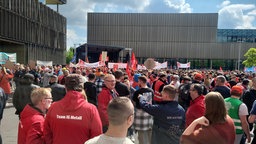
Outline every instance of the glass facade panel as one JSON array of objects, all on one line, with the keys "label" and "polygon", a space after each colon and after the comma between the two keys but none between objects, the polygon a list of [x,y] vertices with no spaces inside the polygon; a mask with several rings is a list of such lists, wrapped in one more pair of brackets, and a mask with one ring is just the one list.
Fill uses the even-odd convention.
[{"label": "glass facade panel", "polygon": [[256,42],[256,28],[255,30],[249,29],[218,29],[217,32],[217,41],[220,42],[242,42],[240,41],[245,42],[252,43]]}]

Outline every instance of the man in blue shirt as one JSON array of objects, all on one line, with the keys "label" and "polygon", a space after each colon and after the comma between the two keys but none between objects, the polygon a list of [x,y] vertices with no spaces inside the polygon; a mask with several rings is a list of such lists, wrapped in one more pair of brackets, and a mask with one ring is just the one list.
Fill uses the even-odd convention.
[{"label": "man in blue shirt", "polygon": [[157,144],[161,143],[170,144],[179,144],[179,139],[183,131],[185,124],[185,110],[179,105],[177,101],[174,101],[175,96],[176,92],[176,88],[172,85],[168,85],[163,87],[163,89],[161,93],[163,102],[160,104],[149,104],[146,100],[146,99],[143,95],[139,95],[140,103],[141,108],[148,113],[154,117],[154,121],[152,133],[152,139],[151,144]]}]

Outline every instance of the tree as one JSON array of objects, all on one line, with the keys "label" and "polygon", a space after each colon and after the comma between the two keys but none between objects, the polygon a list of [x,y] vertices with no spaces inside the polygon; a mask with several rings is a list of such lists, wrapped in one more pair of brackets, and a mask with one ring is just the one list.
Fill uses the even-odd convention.
[{"label": "tree", "polygon": [[243,61],[243,64],[247,67],[249,67],[256,66],[256,48],[250,48],[245,54],[244,56],[248,58],[247,59]]},{"label": "tree", "polygon": [[71,47],[67,52],[66,50],[66,64],[69,64],[72,59],[74,55],[74,48]]}]

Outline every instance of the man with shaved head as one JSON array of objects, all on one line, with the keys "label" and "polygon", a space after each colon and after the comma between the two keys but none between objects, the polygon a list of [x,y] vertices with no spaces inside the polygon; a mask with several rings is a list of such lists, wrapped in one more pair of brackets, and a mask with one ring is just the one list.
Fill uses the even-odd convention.
[{"label": "man with shaved head", "polygon": [[129,139],[126,136],[128,128],[133,124],[134,116],[134,108],[132,103],[130,99],[126,97],[118,97],[116,98],[111,100],[109,104],[108,105],[107,111],[109,122],[109,126],[107,132],[87,141],[85,144],[133,144],[133,142]]}]

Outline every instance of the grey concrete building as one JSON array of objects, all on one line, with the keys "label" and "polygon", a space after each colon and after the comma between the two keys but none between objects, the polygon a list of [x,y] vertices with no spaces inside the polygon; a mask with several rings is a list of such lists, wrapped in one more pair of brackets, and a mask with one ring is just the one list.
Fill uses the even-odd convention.
[{"label": "grey concrete building", "polygon": [[[220,30],[218,28],[218,14],[216,13],[169,13],[92,13],[88,13],[88,21],[87,42],[90,44],[95,44],[113,46],[118,46],[132,49],[140,63],[142,63],[149,57],[154,58],[160,62],[167,61],[172,66],[176,65],[177,60],[184,63],[190,61],[193,68],[213,68],[219,64],[224,65],[224,68],[229,69],[237,69],[239,60],[241,62],[244,58],[244,54],[250,47],[256,47],[256,30],[250,30],[252,34],[250,35],[242,30],[245,35],[243,35],[237,30]],[[122,61],[124,54],[119,54]],[[246,41],[250,37],[251,41]]]},{"label": "grey concrete building", "polygon": [[41,3],[36,0],[0,0],[0,52],[15,53],[17,54],[17,62],[27,64],[29,60],[53,61],[54,64],[65,64],[66,38],[66,18],[45,5]]}]

